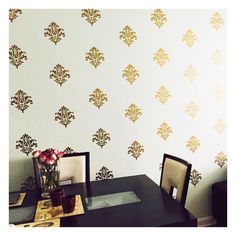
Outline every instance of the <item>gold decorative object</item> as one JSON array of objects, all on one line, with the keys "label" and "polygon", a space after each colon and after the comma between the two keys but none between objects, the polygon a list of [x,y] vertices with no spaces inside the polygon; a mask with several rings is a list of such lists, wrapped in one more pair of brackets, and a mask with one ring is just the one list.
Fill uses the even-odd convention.
[{"label": "gold decorative object", "polygon": [[166,15],[163,10],[159,9],[156,9],[151,15],[151,21],[153,21],[156,25],[157,26],[160,28],[164,25],[165,22],[167,22],[167,18]]},{"label": "gold decorative object", "polygon": [[200,145],[200,141],[194,136],[192,136],[187,142],[186,147],[194,153],[198,148]]},{"label": "gold decorative object", "polygon": [[218,163],[216,164],[222,168],[226,163],[227,161],[227,155],[226,155],[222,152],[218,153],[218,154],[215,158],[215,163]]},{"label": "gold decorative object", "polygon": [[219,66],[221,63],[222,65],[222,63],[224,59],[222,52],[218,49],[213,52],[215,53],[213,53],[211,58],[215,65]]},{"label": "gold decorative object", "polygon": [[17,70],[18,68],[21,64],[23,64],[24,61],[22,60],[26,60],[28,59],[26,55],[26,52],[21,50],[18,46],[14,45],[9,49],[9,55],[10,63],[15,66],[16,66]]},{"label": "gold decorative object", "polygon": [[201,176],[201,172],[200,174],[197,170],[193,169],[191,172],[190,177],[190,183],[194,185],[194,187],[197,185],[202,178]]},{"label": "gold decorative object", "polygon": [[55,121],[59,121],[59,123],[60,123],[66,127],[67,127],[67,125],[71,123],[73,118],[74,120],[75,118],[74,112],[72,112],[67,108],[64,106],[62,106],[56,114],[55,112]]},{"label": "gold decorative object", "polygon": [[64,213],[62,206],[63,205],[57,206],[52,206],[51,201],[52,200],[39,200],[37,204],[36,212],[35,213],[35,217],[34,221],[37,222],[59,218],[67,217],[71,216],[84,214],[84,210],[82,202],[81,197],[80,195],[76,195],[75,198],[75,206],[74,210],[70,213]]},{"label": "gold decorative object", "polygon": [[107,142],[111,140],[110,135],[110,134],[106,132],[106,131],[101,128],[99,129],[98,129],[96,133],[93,135],[92,142],[96,142],[96,144],[100,146],[102,149],[104,145],[108,143]]},{"label": "gold decorative object", "polygon": [[156,92],[155,98],[158,99],[160,103],[165,104],[169,99],[170,97],[171,99],[171,96],[168,90],[163,86],[161,86]]},{"label": "gold decorative object", "polygon": [[60,219],[51,219],[49,220],[37,222],[33,222],[21,224],[17,224],[16,227],[25,227],[23,228],[30,227],[45,227],[43,228],[48,227],[60,227]]},{"label": "gold decorative object", "polygon": [[9,9],[9,19],[12,23],[21,13],[22,15],[22,10],[18,9]]},{"label": "gold decorative object", "polygon": [[74,153],[74,151],[71,147],[67,147],[64,151],[65,154],[70,154]]},{"label": "gold decorative object", "polygon": [[85,18],[86,21],[91,24],[92,27],[94,23],[97,22],[98,19],[101,18],[100,10],[92,9],[82,9],[82,14],[80,15],[84,18]]},{"label": "gold decorative object", "polygon": [[161,48],[157,50],[155,54],[154,52],[154,56],[153,59],[156,63],[160,65],[161,69],[167,62],[168,60],[169,62],[169,57],[167,53]]},{"label": "gold decorative object", "polygon": [[54,22],[53,22],[48,25],[48,28],[45,28],[44,31],[44,36],[46,37],[48,36],[51,41],[55,43],[55,46],[60,40],[61,42],[62,37],[65,37],[64,29],[60,28],[59,25]]},{"label": "gold decorative object", "polygon": [[125,116],[129,118],[134,124],[135,122],[142,114],[141,110],[134,104],[132,103],[126,110]]},{"label": "gold decorative object", "polygon": [[29,96],[24,92],[21,90],[20,90],[14,95],[16,96],[11,97],[11,105],[15,105],[16,108],[22,111],[23,114],[24,112],[29,106],[29,104],[33,104],[33,102],[31,96]]},{"label": "gold decorative object", "polygon": [[96,88],[93,92],[93,93],[89,95],[89,102],[92,102],[94,106],[95,105],[99,110],[101,106],[107,101],[108,101],[107,96],[106,94],[102,92],[99,88]]},{"label": "gold decorative object", "polygon": [[217,100],[220,101],[223,99],[224,95],[224,89],[221,87],[223,86],[217,85],[214,89],[213,93]]},{"label": "gold decorative object", "polygon": [[129,46],[128,47],[135,41],[133,40],[137,40],[137,38],[136,33],[132,30],[130,26],[126,25],[122,31],[120,33],[120,39],[125,43]]},{"label": "gold decorative object", "polygon": [[159,136],[164,139],[166,142],[166,140],[170,135],[171,133],[172,135],[172,128],[165,122],[163,122],[159,128],[157,130],[157,135],[161,135]]},{"label": "gold decorative object", "polygon": [[30,152],[31,153],[34,149],[34,147],[38,147],[37,146],[36,140],[31,138],[28,134],[23,134],[25,135],[21,136],[20,140],[16,141],[16,149],[20,149],[20,151],[24,153],[28,156]]},{"label": "gold decorative object", "polygon": [[194,101],[193,101],[189,102],[189,103],[186,107],[185,112],[190,116],[193,118],[194,118],[199,110],[198,106],[197,105]]},{"label": "gold decorative object", "polygon": [[222,119],[218,119],[214,127],[219,134],[222,134],[223,133],[226,126],[226,125],[225,121],[224,123]]},{"label": "gold decorative object", "polygon": [[210,23],[215,30],[219,30],[221,27],[222,26],[224,25],[224,21],[220,14],[217,12],[215,12],[210,19]]},{"label": "gold decorative object", "polygon": [[136,140],[130,145],[132,146],[128,147],[128,154],[132,154],[130,155],[135,158],[137,161],[137,158],[141,156],[144,151],[144,149],[142,145],[137,141]]},{"label": "gold decorative object", "polygon": [[114,177],[113,174],[113,172],[106,167],[104,166],[99,170],[100,171],[96,173],[96,180],[101,180],[110,179]]},{"label": "gold decorative object", "polygon": [[54,70],[50,70],[50,78],[53,79],[54,79],[54,81],[62,86],[63,83],[66,82],[67,79],[65,78],[70,78],[69,70],[66,70],[62,65],[58,64],[52,69]]},{"label": "gold decorative object", "polygon": [[187,79],[191,82],[195,80],[198,75],[198,72],[194,66],[190,65],[185,69],[185,71],[184,76],[188,78]]},{"label": "gold decorative object", "polygon": [[96,47],[94,47],[90,49],[89,52],[86,53],[86,61],[90,61],[88,62],[95,67],[96,69],[97,67],[97,66],[101,64],[101,62],[105,60],[104,58],[104,54],[99,51]]},{"label": "gold decorative object", "polygon": [[122,77],[125,78],[131,85],[139,76],[139,72],[133,65],[129,64],[123,71]]},{"label": "gold decorative object", "polygon": [[197,37],[196,36],[191,29],[188,29],[184,34],[182,39],[185,44],[190,47],[192,47],[197,40]]}]

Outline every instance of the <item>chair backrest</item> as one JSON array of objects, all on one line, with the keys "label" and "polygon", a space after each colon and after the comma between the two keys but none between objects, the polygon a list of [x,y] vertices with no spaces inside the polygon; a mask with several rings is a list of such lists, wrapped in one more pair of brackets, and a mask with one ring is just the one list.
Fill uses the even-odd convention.
[{"label": "chair backrest", "polygon": [[161,177],[160,184],[161,188],[165,190],[168,194],[172,195],[173,193],[174,187],[177,191],[176,200],[182,204],[184,206],[186,200],[189,182],[191,169],[192,165],[186,161],[177,157],[168,154],[164,154],[163,160]]},{"label": "chair backrest", "polygon": [[[65,154],[60,160],[60,176],[59,185],[74,183],[85,182],[90,182],[90,153],[88,152],[83,152],[79,153]],[[34,157],[33,160],[34,170],[36,182],[36,188],[39,192],[40,191],[41,185],[38,166],[37,160]]]},{"label": "chair backrest", "polygon": [[65,154],[60,160],[60,185],[66,184],[71,182],[72,183],[89,182],[90,180],[90,169],[89,152],[82,152],[84,153],[79,153]]}]

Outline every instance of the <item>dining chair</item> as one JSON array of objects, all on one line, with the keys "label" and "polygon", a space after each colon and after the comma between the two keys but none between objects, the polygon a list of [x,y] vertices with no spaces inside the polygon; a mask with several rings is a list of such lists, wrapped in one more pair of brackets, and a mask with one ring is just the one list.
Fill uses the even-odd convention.
[{"label": "dining chair", "polygon": [[161,177],[160,183],[160,187],[166,191],[164,192],[166,192],[172,196],[175,189],[177,191],[176,195],[176,199],[181,205],[185,206],[190,176],[191,170],[192,165],[188,162],[182,159],[168,154],[164,154],[163,159]]},{"label": "dining chair", "polygon": [[70,184],[78,183],[83,182],[90,182],[90,156],[89,152],[85,152],[77,153],[79,152],[75,152],[71,154],[64,154],[64,155],[60,160],[60,174],[59,185]]},{"label": "dining chair", "polygon": [[[71,154],[64,154],[64,155],[60,160],[60,172],[59,185],[71,184],[83,182],[89,183],[90,181],[90,153],[88,152],[74,152]],[[33,160],[34,170],[36,182],[36,188],[39,192],[41,189],[41,185],[38,166],[37,161],[34,157]]]}]

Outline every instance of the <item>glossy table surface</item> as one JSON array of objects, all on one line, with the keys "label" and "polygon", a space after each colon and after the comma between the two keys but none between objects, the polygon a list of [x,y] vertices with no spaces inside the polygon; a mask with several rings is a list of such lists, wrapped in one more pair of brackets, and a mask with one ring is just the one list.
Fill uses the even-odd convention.
[{"label": "glossy table surface", "polygon": [[[158,185],[145,175],[139,175],[135,176],[132,176],[110,179],[99,181],[93,181],[88,184],[84,183],[61,186],[64,188],[66,194],[80,194],[84,208],[85,213],[83,215],[61,218],[61,227],[144,227],[167,226],[197,226],[197,219],[174,199],[161,189]],[[88,210],[85,199],[84,198],[124,192],[130,192],[130,191],[135,193],[137,197],[141,200],[136,202],[104,208]],[[22,207],[36,205],[38,200],[40,200],[36,191],[28,191]]]}]

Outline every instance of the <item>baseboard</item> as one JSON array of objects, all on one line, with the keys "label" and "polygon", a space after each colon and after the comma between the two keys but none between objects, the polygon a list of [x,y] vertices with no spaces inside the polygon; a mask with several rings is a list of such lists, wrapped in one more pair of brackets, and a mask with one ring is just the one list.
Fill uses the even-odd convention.
[{"label": "baseboard", "polygon": [[216,226],[216,219],[211,216],[207,216],[207,217],[198,218],[198,227],[207,227]]}]

